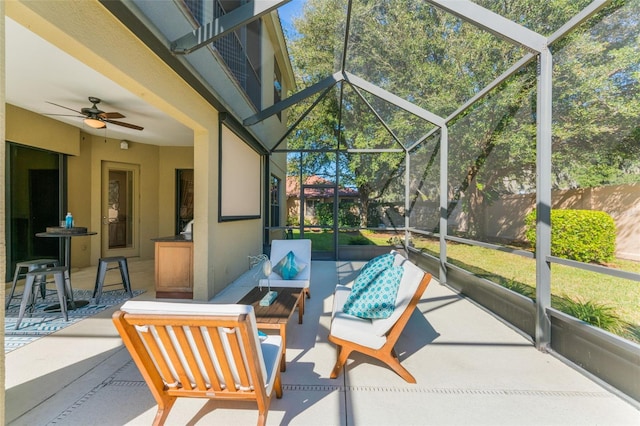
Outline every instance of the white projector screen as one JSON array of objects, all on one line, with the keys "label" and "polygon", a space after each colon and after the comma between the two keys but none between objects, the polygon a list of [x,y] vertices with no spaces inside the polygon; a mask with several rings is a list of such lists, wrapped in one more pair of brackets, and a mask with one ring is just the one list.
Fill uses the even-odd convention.
[{"label": "white projector screen", "polygon": [[219,221],[239,220],[260,218],[261,206],[261,156],[249,145],[226,125],[222,124],[220,138],[220,165],[219,188],[220,192],[219,207]]}]

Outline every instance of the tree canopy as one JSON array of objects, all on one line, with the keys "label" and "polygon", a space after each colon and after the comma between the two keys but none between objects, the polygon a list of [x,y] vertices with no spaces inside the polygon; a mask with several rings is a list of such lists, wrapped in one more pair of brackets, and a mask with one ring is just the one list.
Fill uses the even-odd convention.
[{"label": "tree canopy", "polygon": [[[294,22],[296,33],[288,42],[299,87],[307,87],[342,69],[423,108],[445,118],[520,59],[527,51],[419,0],[353,0],[350,20],[346,20],[348,4],[345,0],[307,0],[303,15]],[[554,59],[553,94],[553,186],[559,189],[636,182],[640,180],[640,126],[636,123],[640,113],[638,20],[640,5],[637,1],[613,1],[606,9],[551,46]],[[326,97],[308,100],[291,108],[290,125],[304,117],[287,139],[288,149],[302,151],[290,155],[289,174],[313,175],[331,169],[340,186],[357,188],[363,207],[361,225],[366,226],[369,201],[390,202],[404,199],[404,183],[411,187],[412,206],[426,206],[439,195],[438,168],[439,142],[418,144],[435,126],[368,92],[342,82],[328,90]],[[449,123],[449,214],[459,207],[469,211],[472,228],[477,205],[489,203],[501,194],[535,192],[536,160],[536,67],[535,60]],[[529,0],[484,0],[477,3],[548,37],[590,2],[570,0],[539,1]],[[415,155],[411,163],[410,182],[405,182],[405,154]],[[416,215],[430,216],[434,214],[415,211]]]}]

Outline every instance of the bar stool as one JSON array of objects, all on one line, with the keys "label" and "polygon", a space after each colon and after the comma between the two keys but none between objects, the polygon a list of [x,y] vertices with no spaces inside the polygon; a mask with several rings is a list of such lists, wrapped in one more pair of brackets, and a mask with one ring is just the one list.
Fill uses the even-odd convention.
[{"label": "bar stool", "polygon": [[[99,261],[95,285],[93,295],[92,297],[95,298],[95,304],[99,304],[107,271],[119,268],[122,281],[121,283],[109,284],[107,286],[122,284],[129,297],[133,297],[129,278],[127,258],[123,256],[116,256],[112,257],[100,258]],[[111,267],[107,266],[111,263],[116,263],[119,265]]]},{"label": "bar stool", "polygon": [[[22,296],[18,296],[14,295],[18,281],[22,278],[26,278],[28,272],[40,268],[52,266],[58,266],[59,264],[57,259],[37,259],[33,260],[23,261],[17,263],[12,286],[9,296],[4,309],[8,309],[13,298],[16,297],[24,297],[24,289]],[[45,298],[46,294],[45,281],[40,281],[40,292],[43,299]],[[26,269],[26,272],[21,270]]]},{"label": "bar stool", "polygon": [[53,275],[61,311],[65,320],[68,321],[67,306],[67,300],[72,297],[68,269],[66,266],[56,266],[54,267],[44,267],[31,270],[26,275],[26,280],[22,298],[18,317],[15,328],[17,330],[25,313],[28,300],[32,299],[30,312],[33,312],[35,297],[33,286],[37,279],[41,285],[46,285],[46,275]]}]

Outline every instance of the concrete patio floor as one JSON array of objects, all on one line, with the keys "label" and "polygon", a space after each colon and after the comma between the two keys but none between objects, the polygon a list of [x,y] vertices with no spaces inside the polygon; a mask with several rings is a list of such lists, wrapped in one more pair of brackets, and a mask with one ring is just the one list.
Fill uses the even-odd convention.
[{"label": "concrete patio floor", "polygon": [[[408,384],[385,366],[362,355],[353,355],[341,376],[333,380],[329,378],[336,354],[335,347],[327,341],[333,290],[336,283],[348,283],[355,275],[363,262],[314,261],[312,265],[311,298],[306,305],[303,325],[292,320],[288,327],[287,370],[282,375],[284,395],[282,399],[273,399],[267,420],[272,425],[640,425],[640,410],[554,357],[537,351],[527,339],[482,309],[433,279],[396,346],[401,362],[417,378],[417,384]],[[113,327],[110,317],[117,306],[9,353],[6,357],[6,422],[11,425],[150,425],[157,409],[151,395]],[[254,425],[258,419],[254,404],[233,405],[182,399],[177,402],[167,420],[167,425]],[[153,261],[129,261],[133,289],[147,289],[138,299],[155,299]],[[96,268],[86,268],[72,273],[73,288],[92,288]],[[216,302],[237,301],[235,292],[223,292]]]}]

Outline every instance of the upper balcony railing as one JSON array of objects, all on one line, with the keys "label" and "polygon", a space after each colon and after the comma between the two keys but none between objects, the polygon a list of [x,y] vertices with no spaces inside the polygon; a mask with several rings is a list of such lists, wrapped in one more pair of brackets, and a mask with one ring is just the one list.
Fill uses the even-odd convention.
[{"label": "upper balcony railing", "polygon": [[[255,65],[260,63],[260,41],[261,35],[259,19],[215,41],[211,45],[220,56],[231,74],[253,104],[256,109],[260,110],[262,106],[260,69]],[[202,0],[184,0],[185,5],[192,15],[193,19],[201,25],[224,15],[242,4],[241,2],[233,2],[233,3],[216,0],[212,2],[206,2]]]}]

